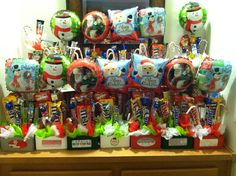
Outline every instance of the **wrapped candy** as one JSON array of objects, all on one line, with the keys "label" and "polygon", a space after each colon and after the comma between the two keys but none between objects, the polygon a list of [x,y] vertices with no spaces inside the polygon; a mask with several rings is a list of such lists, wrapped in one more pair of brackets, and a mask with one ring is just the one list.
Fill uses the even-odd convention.
[{"label": "wrapped candy", "polygon": [[131,99],[131,104],[132,116],[134,120],[136,120],[140,118],[142,118],[142,112],[141,101],[140,97],[135,97],[137,98]]},{"label": "wrapped candy", "polygon": [[102,117],[106,120],[112,119],[111,118],[114,108],[114,100],[111,98],[107,98],[109,99],[100,99],[99,102],[100,106],[101,104]]},{"label": "wrapped candy", "polygon": [[49,114],[51,123],[56,123],[54,122],[58,123],[63,124],[63,119],[61,107],[61,101],[57,101],[59,102],[49,102]]},{"label": "wrapped candy", "polygon": [[146,97],[142,97],[141,99],[142,107],[143,121],[145,125],[149,125],[148,124],[150,120],[151,115],[150,110],[150,108],[149,108],[151,104],[151,102],[150,98]]},{"label": "wrapped candy", "polygon": [[108,10],[108,13],[111,24],[111,38],[110,36],[111,42],[120,41],[134,40],[138,40],[137,25],[137,15],[136,17],[138,7],[136,7],[132,8],[123,10]]},{"label": "wrapped candy", "polygon": [[139,10],[138,16],[138,20],[141,33],[141,36],[144,37],[150,37],[163,36],[165,31],[165,10],[164,8],[154,7],[150,7],[143,9]]},{"label": "wrapped candy", "polygon": [[15,122],[15,114],[14,105],[17,101],[17,97],[14,95],[9,95],[5,97],[2,100],[4,110],[5,114],[6,120],[10,122]]},{"label": "wrapped candy", "polygon": [[84,126],[86,126],[86,124],[91,122],[92,118],[91,115],[92,117],[92,110],[90,105],[85,105],[87,106],[82,105],[78,105],[76,108],[76,112],[78,119],[78,123]]}]

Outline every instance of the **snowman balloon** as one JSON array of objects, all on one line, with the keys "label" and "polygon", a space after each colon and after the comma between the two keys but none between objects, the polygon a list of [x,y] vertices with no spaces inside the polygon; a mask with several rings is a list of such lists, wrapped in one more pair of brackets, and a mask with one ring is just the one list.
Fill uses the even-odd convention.
[{"label": "snowman balloon", "polygon": [[56,90],[55,89],[63,86],[64,84],[65,86],[66,76],[66,72],[68,67],[70,63],[70,58],[64,55],[60,54],[53,54],[43,58],[40,66],[40,70],[43,83],[47,84],[46,85],[46,89],[52,90]]},{"label": "snowman balloon", "polygon": [[182,7],[182,8],[179,14],[179,20],[180,24],[185,30],[194,34],[198,31],[203,28],[204,24],[206,23],[207,17],[207,13],[206,9],[201,6],[200,5],[199,3],[195,2],[190,2],[186,4]]},{"label": "snowman balloon", "polygon": [[56,12],[51,19],[51,23],[50,23],[53,34],[62,41],[66,41],[66,42],[70,41],[77,36],[81,23],[80,19],[79,18],[74,12],[66,10],[61,10],[57,12]]}]

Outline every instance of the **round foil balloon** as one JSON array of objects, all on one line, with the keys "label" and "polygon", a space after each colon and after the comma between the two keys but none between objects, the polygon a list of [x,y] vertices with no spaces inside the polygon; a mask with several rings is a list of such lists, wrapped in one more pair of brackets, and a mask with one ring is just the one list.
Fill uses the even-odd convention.
[{"label": "round foil balloon", "polygon": [[97,43],[103,41],[107,36],[109,32],[109,29],[110,25],[108,17],[104,14],[100,12],[96,11],[93,11],[89,13],[83,18],[82,25],[82,30],[83,34],[87,39],[93,43]]},{"label": "round foil balloon", "polygon": [[169,61],[169,62],[166,66],[164,78],[165,82],[169,89],[176,91],[184,90],[188,88],[192,83],[194,78],[195,70],[195,69],[193,66],[191,61],[185,58],[176,58]]},{"label": "round foil balloon", "polygon": [[179,13],[179,20],[180,24],[185,30],[189,32],[194,33],[203,28],[204,24],[206,23],[207,17],[207,13],[206,9],[202,7],[199,3],[195,2],[190,2],[184,5]]},{"label": "round foil balloon", "polygon": [[70,58],[64,55],[58,54],[53,54],[43,58],[41,64],[40,68],[40,72],[42,75],[42,80],[46,83],[47,87],[47,89],[55,89],[63,86],[66,82],[66,75],[67,69],[70,63]]},{"label": "round foil balloon", "polygon": [[67,80],[68,82],[76,91],[85,93],[86,92],[96,91],[98,88],[99,84],[101,81],[102,74],[97,64],[93,63],[95,62],[80,59],[75,61],[69,66],[69,67],[67,71]]},{"label": "round foil balloon", "polygon": [[66,10],[61,10],[57,12],[56,12],[51,19],[51,21],[50,23],[53,34],[58,38],[63,41],[70,41],[77,36],[81,25],[81,22],[79,18],[74,12]]}]

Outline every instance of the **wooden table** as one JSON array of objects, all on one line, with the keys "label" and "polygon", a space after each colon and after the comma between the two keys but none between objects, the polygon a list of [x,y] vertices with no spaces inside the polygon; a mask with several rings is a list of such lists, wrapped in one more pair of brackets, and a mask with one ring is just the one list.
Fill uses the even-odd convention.
[{"label": "wooden table", "polygon": [[233,155],[231,150],[227,149],[215,150],[140,150],[122,149],[101,149],[99,150],[64,151],[46,151],[38,152],[38,151],[27,153],[8,153],[0,152],[0,176],[112,176],[110,175],[119,176],[179,176],[229,176],[230,172]]}]

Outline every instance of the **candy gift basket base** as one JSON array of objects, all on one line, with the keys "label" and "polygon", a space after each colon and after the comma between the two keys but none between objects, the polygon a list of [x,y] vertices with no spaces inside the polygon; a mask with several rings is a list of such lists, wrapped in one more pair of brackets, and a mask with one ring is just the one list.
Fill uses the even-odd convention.
[{"label": "candy gift basket base", "polygon": [[130,139],[130,145],[131,149],[160,149],[161,145],[161,138],[160,136],[144,135],[142,136],[131,136]]},{"label": "candy gift basket base", "polygon": [[12,137],[14,138],[1,139],[1,149],[2,151],[11,152],[30,152],[35,150],[35,143],[34,138],[29,139],[25,141],[24,140],[23,138],[17,137]]},{"label": "candy gift basket base", "polygon": [[70,150],[89,149],[99,149],[100,147],[100,137],[95,137],[83,136],[79,136],[75,138],[73,138],[67,137],[67,149]]},{"label": "candy gift basket base", "polygon": [[204,139],[201,140],[197,138],[194,139],[194,149],[219,149],[224,148],[224,136],[220,135],[222,136],[217,136],[217,137],[213,135],[209,135],[202,138]]},{"label": "candy gift basket base", "polygon": [[35,137],[35,142],[36,150],[58,150],[67,149],[67,138],[65,138],[67,137],[61,138],[54,136],[50,136],[52,137],[44,138]]},{"label": "candy gift basket base", "polygon": [[179,136],[177,136],[172,138],[168,140],[167,140],[164,138],[162,138],[161,144],[161,148],[164,149],[192,149],[194,144],[194,139],[191,137]]},{"label": "candy gift basket base", "polygon": [[126,148],[130,147],[130,137],[128,136],[124,136],[119,138],[119,139],[114,136],[107,136],[101,135],[100,138],[100,142],[101,148]]}]

